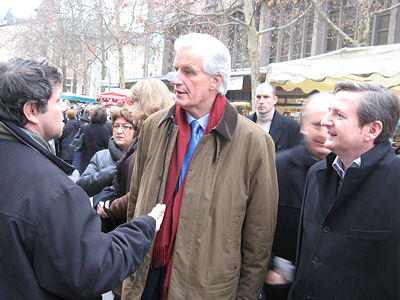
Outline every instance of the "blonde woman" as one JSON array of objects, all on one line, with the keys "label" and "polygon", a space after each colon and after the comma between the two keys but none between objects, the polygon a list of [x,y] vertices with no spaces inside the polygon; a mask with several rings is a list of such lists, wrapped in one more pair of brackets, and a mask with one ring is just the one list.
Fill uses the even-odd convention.
[{"label": "blonde woman", "polygon": [[[110,218],[118,219],[117,224],[125,222],[126,218],[129,188],[130,188],[130,181],[136,156],[137,142],[137,137],[130,146],[122,160],[117,162],[113,186],[111,190],[114,194],[113,199],[107,198],[111,196],[105,192],[103,199],[97,207],[97,211],[100,216],[105,219]],[[136,126],[137,134],[139,133],[143,123],[151,114],[159,110],[170,107],[173,103],[168,88],[161,80],[150,78],[138,82],[131,90],[131,96],[132,106],[128,107],[133,119],[133,124]],[[110,224],[111,231],[116,224]]]}]

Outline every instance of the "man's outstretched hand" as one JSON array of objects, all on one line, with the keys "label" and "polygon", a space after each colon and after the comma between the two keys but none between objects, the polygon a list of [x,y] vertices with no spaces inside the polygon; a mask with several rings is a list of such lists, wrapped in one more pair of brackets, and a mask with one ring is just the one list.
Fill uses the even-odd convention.
[{"label": "man's outstretched hand", "polygon": [[162,223],[166,206],[165,204],[157,204],[148,215],[152,217],[156,220],[156,232],[158,232]]}]

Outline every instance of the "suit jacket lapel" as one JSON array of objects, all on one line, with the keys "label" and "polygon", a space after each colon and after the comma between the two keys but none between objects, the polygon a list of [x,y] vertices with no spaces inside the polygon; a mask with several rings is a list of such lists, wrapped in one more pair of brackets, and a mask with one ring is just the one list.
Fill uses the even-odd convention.
[{"label": "suit jacket lapel", "polygon": [[277,145],[277,143],[282,133],[281,117],[279,113],[275,110],[271,125],[269,132],[274,141],[275,145]]}]

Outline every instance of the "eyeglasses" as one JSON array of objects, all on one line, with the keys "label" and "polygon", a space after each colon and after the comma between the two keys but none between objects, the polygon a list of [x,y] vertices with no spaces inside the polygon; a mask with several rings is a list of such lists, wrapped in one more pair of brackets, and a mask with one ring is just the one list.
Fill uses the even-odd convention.
[{"label": "eyeglasses", "polygon": [[123,131],[127,131],[133,129],[134,127],[130,125],[121,125],[117,124],[113,126],[114,131],[115,130],[122,129]]}]

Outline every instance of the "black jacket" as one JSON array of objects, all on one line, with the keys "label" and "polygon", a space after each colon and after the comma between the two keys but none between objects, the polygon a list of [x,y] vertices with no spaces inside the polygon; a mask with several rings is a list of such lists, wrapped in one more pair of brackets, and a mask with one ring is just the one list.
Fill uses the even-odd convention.
[{"label": "black jacket", "polygon": [[[100,233],[100,218],[90,205],[89,199],[83,190],[72,182],[65,174],[72,172],[73,168],[46,150],[18,127],[6,121],[0,120],[0,180],[1,184],[0,231],[1,250],[0,261],[0,299],[78,299],[94,297],[112,289],[137,268],[148,251],[155,233],[155,220],[148,216],[143,216],[119,227],[109,234]],[[5,133],[2,122],[14,133]]]},{"label": "black jacket", "polygon": [[[290,148],[298,144],[301,140],[300,127],[299,123],[293,119],[282,115],[276,110],[275,110],[271,125],[269,132],[275,144],[275,148],[276,152],[286,149]],[[254,113],[246,117],[254,122],[257,122],[257,115],[258,114]]]},{"label": "black jacket", "polygon": [[84,172],[93,156],[97,151],[108,148],[108,143],[111,135],[108,129],[104,124],[98,123],[91,123],[86,125],[81,129],[84,134],[84,140],[81,157],[81,163],[79,171],[81,175]]},{"label": "black jacket", "polygon": [[332,152],[327,158],[311,167],[307,177],[301,218],[300,257],[295,281],[290,292],[290,299],[339,299],[343,300],[386,299],[400,299],[399,285],[400,279],[399,249],[400,233],[400,161],[394,153],[389,142],[384,142],[362,155],[361,168],[349,167],[338,191],[339,177],[332,167],[332,163],[336,156]]},{"label": "black jacket", "polygon": [[273,250],[273,254],[291,261],[294,265],[296,256],[296,251],[298,228],[302,201],[307,173],[311,166],[317,162],[309,153],[304,143],[302,143],[291,148],[277,153],[276,158],[276,165],[279,189],[279,194],[278,213],[276,229],[274,237]]},{"label": "black jacket", "polygon": [[78,121],[75,119],[68,119],[65,126],[64,126],[62,135],[59,139],[60,149],[61,153],[60,156],[63,160],[72,162],[74,153],[74,149],[69,146],[73,139],[79,128]]},{"label": "black jacket", "polygon": [[84,127],[83,126],[90,123],[90,119],[84,112],[81,117],[80,116],[79,121],[80,127]]}]

